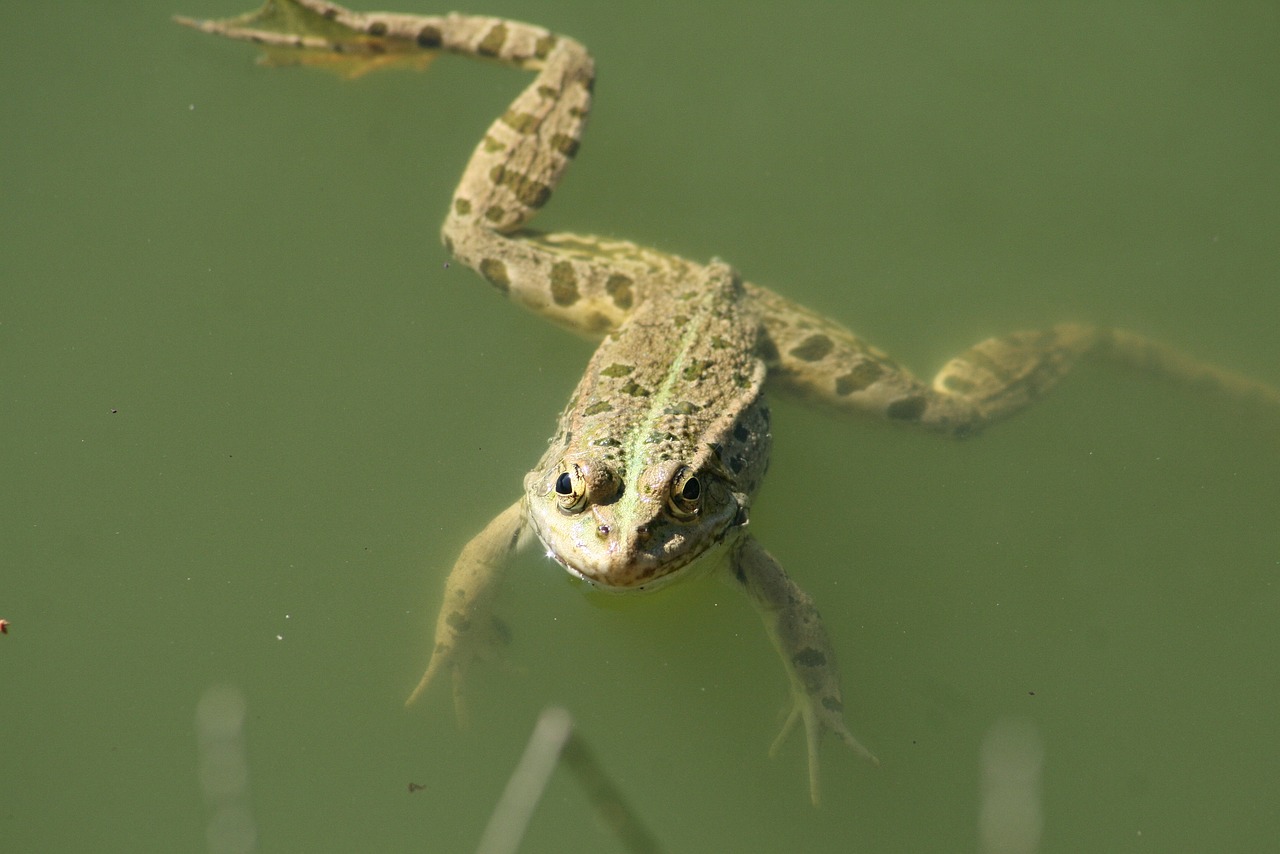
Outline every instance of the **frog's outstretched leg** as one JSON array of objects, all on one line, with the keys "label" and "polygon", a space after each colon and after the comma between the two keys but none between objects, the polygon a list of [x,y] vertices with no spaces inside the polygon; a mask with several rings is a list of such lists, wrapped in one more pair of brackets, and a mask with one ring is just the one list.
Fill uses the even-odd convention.
[{"label": "frog's outstretched leg", "polygon": [[777,387],[830,407],[859,412],[952,435],[969,435],[1026,407],[1058,383],[1080,361],[1089,357],[1109,361],[1204,389],[1259,410],[1280,415],[1280,389],[1182,354],[1173,348],[1130,331],[1065,323],[1040,331],[1024,331],[985,340],[949,361],[928,385],[841,326],[769,292],[757,290],[771,347],[770,381]]},{"label": "frog's outstretched leg", "polygon": [[355,12],[321,0],[268,0],[260,11],[218,22],[178,18],[178,22],[204,32],[262,45],[271,61],[333,67],[337,61],[348,77],[395,64],[412,64],[415,56],[452,53],[494,60],[536,75],[485,133],[473,153],[455,193],[441,234],[448,250],[510,299],[574,331],[596,338],[619,325],[649,287],[697,274],[700,265],[627,242],[574,234],[536,234],[522,230],[550,198],[577,151],[591,106],[595,62],[579,42],[537,26],[499,18],[453,14],[438,16]]},{"label": "frog's outstretched leg", "polygon": [[745,536],[730,552],[730,567],[736,580],[742,584],[764,621],[771,639],[784,663],[790,681],[792,705],[785,723],[770,752],[775,753],[798,721],[804,722],[808,755],[811,799],[816,806],[820,803],[819,746],[822,734],[832,731],[850,748],[873,764],[878,765],[878,760],[849,733],[843,717],[843,699],[835,656],[819,614],[811,598],[791,580],[777,562],[753,537]]},{"label": "frog's outstretched leg", "polygon": [[1151,375],[1193,386],[1262,411],[1280,415],[1280,389],[1187,355],[1167,345],[1128,330],[1063,323],[1044,331],[1020,332],[986,340],[948,362],[932,381],[933,392],[971,403],[977,417],[968,430],[1004,418],[1028,405],[1060,380],[1078,360],[1089,358],[1116,363]]},{"label": "frog's outstretched leg", "polygon": [[[480,139],[456,191],[441,234],[450,251],[511,299],[567,328],[595,338],[619,326],[648,292],[700,276],[701,264],[631,243],[588,235],[531,233],[523,229],[549,199],[579,147],[591,103],[595,64],[582,44],[537,26],[497,18],[465,15],[425,16],[387,13],[357,13],[323,0],[268,0],[260,11],[224,21],[177,20],[202,31],[264,45],[278,62],[286,50],[307,63],[332,66],[340,60],[349,75],[404,62],[421,66],[417,58],[448,52],[496,60],[537,75]],[[1280,410],[1280,390],[1187,357],[1130,332],[1063,324],[1042,332],[1023,332],[984,341],[950,362],[930,386],[841,326],[766,289],[748,284],[747,293],[760,307],[771,351],[771,384],[829,405],[956,435],[970,434],[1019,410],[1055,384],[1082,357],[1101,354]]]},{"label": "frog's outstretched leg", "polygon": [[441,672],[448,671],[452,678],[455,709],[459,723],[465,726],[468,720],[464,697],[464,683],[467,670],[473,659],[487,655],[501,636],[494,623],[493,607],[499,583],[514,552],[529,534],[524,522],[524,502],[522,498],[502,512],[464,546],[446,581],[443,603],[437,619],[432,653],[427,669],[405,704],[413,704]]}]

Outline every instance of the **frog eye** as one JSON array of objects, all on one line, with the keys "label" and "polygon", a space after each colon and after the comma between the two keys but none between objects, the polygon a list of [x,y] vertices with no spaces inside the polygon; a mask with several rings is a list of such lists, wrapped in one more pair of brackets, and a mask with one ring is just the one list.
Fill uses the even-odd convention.
[{"label": "frog eye", "polygon": [[561,509],[567,512],[579,512],[586,506],[586,482],[578,466],[570,466],[561,472],[556,478],[553,485],[553,489]]},{"label": "frog eye", "polygon": [[694,472],[686,468],[681,468],[672,481],[667,503],[669,510],[675,518],[683,520],[690,519],[696,515],[699,509],[702,487],[699,479]]}]

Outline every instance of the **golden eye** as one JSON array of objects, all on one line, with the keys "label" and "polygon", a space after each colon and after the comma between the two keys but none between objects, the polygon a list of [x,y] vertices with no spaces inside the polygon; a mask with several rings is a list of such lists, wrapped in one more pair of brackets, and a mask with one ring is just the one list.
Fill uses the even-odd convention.
[{"label": "golden eye", "polygon": [[697,514],[700,504],[702,489],[699,479],[692,471],[686,468],[682,468],[676,474],[671,483],[671,487],[667,502],[669,510],[674,517],[681,520],[691,519]]},{"label": "golden eye", "polygon": [[586,505],[586,482],[577,465],[565,469],[555,479],[553,489],[560,507],[564,511],[574,513],[581,511]]}]

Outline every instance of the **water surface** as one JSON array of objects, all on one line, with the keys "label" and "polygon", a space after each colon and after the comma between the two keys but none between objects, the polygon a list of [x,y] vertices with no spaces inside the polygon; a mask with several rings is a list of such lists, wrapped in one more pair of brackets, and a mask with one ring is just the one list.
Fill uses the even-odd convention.
[{"label": "water surface", "polygon": [[[8,10],[0,146],[0,390],[6,415],[0,615],[13,623],[0,645],[0,837],[7,851],[201,850],[210,813],[198,779],[197,703],[212,686],[232,685],[244,701],[250,803],[262,851],[469,851],[541,707],[563,703],[657,833],[674,851],[978,851],[982,743],[1003,720],[1025,721],[1043,749],[1041,851],[1263,851],[1280,835],[1276,652],[1280,634],[1280,444],[1275,431],[1187,392],[1100,366],[1083,370],[1037,408],[971,442],[953,443],[777,404],[775,461],[752,528],[821,604],[843,663],[851,727],[884,761],[878,772],[827,744],[824,809],[808,806],[802,744],[766,759],[785,696],[784,676],[748,603],[713,579],[626,603],[583,596],[536,554],[517,563],[506,596],[517,673],[486,667],[473,680],[474,727],[460,735],[442,690],[409,713],[400,704],[423,667],[443,576],[462,543],[515,497],[591,347],[506,304],[438,246],[437,228],[470,148],[522,83],[509,69],[445,57],[424,76],[398,72],[346,83],[321,74],[255,68],[249,47],[206,39],[168,24],[170,12],[217,16],[243,11],[232,0],[146,2],[103,16],[97,3]],[[700,258],[725,257],[755,279],[838,317],[924,374],[983,336],[1070,318],[1128,325],[1279,384],[1274,320],[1280,313],[1277,14],[1273,4],[1126,4],[1044,11],[1022,6],[775,4],[579,3],[556,0],[474,8],[542,23],[583,39],[600,62],[597,109],[578,162],[537,225],[629,237]],[[570,778],[557,776],[531,830],[527,851],[610,850]]]}]

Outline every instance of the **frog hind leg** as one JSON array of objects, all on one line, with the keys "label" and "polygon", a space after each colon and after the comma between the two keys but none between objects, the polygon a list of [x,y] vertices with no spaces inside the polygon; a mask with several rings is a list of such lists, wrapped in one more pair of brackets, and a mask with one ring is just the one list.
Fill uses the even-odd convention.
[{"label": "frog hind leg", "polygon": [[774,755],[798,722],[804,723],[808,754],[810,797],[815,806],[820,804],[819,746],[823,735],[831,731],[850,749],[874,765],[879,761],[853,737],[845,723],[843,697],[834,652],[813,600],[790,579],[778,563],[753,537],[745,536],[734,546],[729,558],[733,577],[740,583],[761,616],[771,639],[786,668],[791,690],[791,707],[782,729],[769,752]]},{"label": "frog hind leg", "polygon": [[491,60],[536,74],[481,137],[454,193],[441,234],[447,249],[509,299],[583,336],[598,338],[621,324],[648,289],[665,287],[671,280],[696,275],[700,265],[628,242],[587,235],[537,233],[527,229],[528,222],[547,204],[577,152],[591,106],[595,62],[579,42],[537,26],[499,18],[463,15],[425,16],[383,13],[357,13],[320,0],[270,0],[257,12],[220,21],[177,20],[202,32],[252,42],[266,48],[271,64],[297,63],[339,70],[349,77],[395,64],[408,64],[446,52]]},{"label": "frog hind leg", "polygon": [[1108,361],[1215,393],[1221,398],[1280,416],[1280,389],[1186,355],[1169,346],[1128,330],[1069,323],[987,339],[948,361],[928,385],[879,350],[866,343],[845,328],[775,294],[756,287],[752,292],[761,305],[773,386],[834,409],[869,414],[896,423],[915,424],[936,432],[958,436],[970,435],[1025,408],[1055,386],[1080,361],[1087,358]]}]

